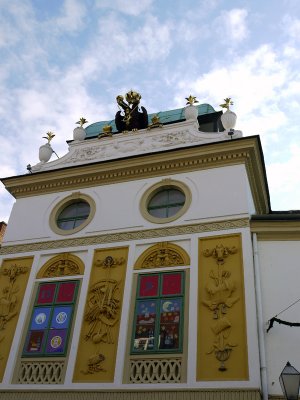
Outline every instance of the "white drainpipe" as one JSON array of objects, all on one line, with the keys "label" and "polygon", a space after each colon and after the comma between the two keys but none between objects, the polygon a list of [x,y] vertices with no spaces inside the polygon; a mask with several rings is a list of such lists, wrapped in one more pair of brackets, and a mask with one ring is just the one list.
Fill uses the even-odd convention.
[{"label": "white drainpipe", "polygon": [[264,334],[265,324],[263,319],[262,308],[262,304],[260,274],[260,268],[258,252],[258,248],[257,237],[256,233],[253,233],[253,241],[254,263],[254,277],[255,281],[256,301],[257,312],[258,324],[258,339],[259,343],[260,365],[260,369],[262,389],[263,400],[268,400],[268,386],[267,377],[266,354],[265,349]]}]

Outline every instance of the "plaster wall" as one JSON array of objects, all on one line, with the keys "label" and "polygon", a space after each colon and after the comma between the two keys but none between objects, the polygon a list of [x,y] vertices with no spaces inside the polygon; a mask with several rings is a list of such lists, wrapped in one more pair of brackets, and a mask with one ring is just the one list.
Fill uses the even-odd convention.
[{"label": "plaster wall", "polygon": [[300,271],[299,260],[299,241],[262,241],[258,243],[262,297],[263,316],[265,324],[264,334],[265,336],[268,384],[269,394],[273,395],[278,394],[282,395],[282,391],[278,380],[279,376],[287,361],[289,361],[296,369],[300,370],[300,350],[299,346],[300,332],[300,328],[281,325],[275,322],[273,327],[267,334],[268,320],[277,315],[279,319],[294,322],[300,322],[300,301],[282,313],[280,312],[300,299],[299,288],[299,275]]},{"label": "plaster wall", "polygon": [[[224,388],[258,388],[260,384],[258,347],[257,340],[256,315],[251,239],[249,228],[242,228],[197,234],[165,237],[163,241],[169,241],[185,248],[191,259],[191,264],[187,267],[190,271],[190,288],[188,318],[186,319],[188,326],[187,382],[180,384],[156,384],[154,388],[164,390],[172,388],[189,389],[213,388],[217,389]],[[204,237],[225,235],[235,233],[240,233],[242,237],[245,296],[249,373],[249,381],[196,381],[196,371],[197,355],[195,350],[197,347],[197,323],[196,319],[197,311],[198,276],[198,239]],[[140,384],[132,385],[123,383],[124,368],[128,367],[125,362],[130,323],[132,291],[133,274],[137,272],[133,270],[133,265],[140,255],[140,251],[158,242],[156,238],[145,240],[138,240],[93,246],[72,247],[67,250],[81,258],[85,265],[85,274],[81,278],[82,282],[74,326],[80,327],[84,316],[84,307],[87,294],[89,278],[92,265],[93,256],[95,249],[123,246],[129,246],[128,263],[124,292],[123,305],[120,326],[120,332],[115,375],[114,383],[73,383],[72,380],[78,345],[80,329],[74,329],[71,342],[65,381],[63,385],[55,385],[55,390],[116,390],[125,389],[144,390],[150,387],[146,384]],[[32,299],[33,289],[36,279],[36,274],[44,263],[55,255],[66,250],[59,249],[44,251],[34,253],[34,261],[23,303],[4,380],[0,385],[0,389],[20,390],[20,385],[11,383],[22,342],[22,336],[24,332]],[[22,385],[22,390],[28,391],[33,390],[53,390],[53,385]]]},{"label": "plaster wall", "polygon": [[[90,195],[96,203],[96,212],[92,221],[83,229],[70,237],[81,237],[87,235],[125,230],[146,229],[165,226],[166,224],[155,224],[148,221],[141,215],[139,207],[142,196],[149,187],[167,178],[177,180],[186,184],[190,188],[192,200],[191,204],[186,213],[176,220],[167,224],[168,226],[188,224],[208,220],[217,220],[248,215],[253,212],[253,200],[249,195],[250,191],[248,179],[244,165],[236,165],[205,170],[153,178],[80,189],[81,192]],[[71,192],[69,191],[17,199],[12,211],[3,244],[11,244],[64,238],[65,237],[54,233],[49,227],[49,217],[55,205],[78,189]]]}]

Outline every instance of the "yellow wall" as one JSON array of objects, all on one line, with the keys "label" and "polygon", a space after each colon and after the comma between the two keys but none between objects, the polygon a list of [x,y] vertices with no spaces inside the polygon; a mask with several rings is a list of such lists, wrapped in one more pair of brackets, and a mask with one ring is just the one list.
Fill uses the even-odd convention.
[{"label": "yellow wall", "polygon": [[75,382],[113,382],[118,341],[120,320],[121,316],[124,284],[127,264],[128,247],[121,248],[103,249],[95,251],[86,304],[85,308],[77,357],[73,380]]},{"label": "yellow wall", "polygon": [[248,372],[247,342],[246,333],[244,289],[241,236],[237,234],[199,239],[198,305],[198,342],[197,365],[197,381],[210,380],[248,380]]},{"label": "yellow wall", "polygon": [[32,257],[25,257],[21,258],[8,259],[3,261],[0,271],[0,381],[2,381],[12,342],[14,336],[19,314],[28,280],[33,259]]}]

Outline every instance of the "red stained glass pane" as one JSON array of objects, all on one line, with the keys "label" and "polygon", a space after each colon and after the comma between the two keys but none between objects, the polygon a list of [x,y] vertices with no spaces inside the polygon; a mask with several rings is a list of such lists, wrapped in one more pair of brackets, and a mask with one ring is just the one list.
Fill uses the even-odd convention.
[{"label": "red stained glass pane", "polygon": [[44,336],[44,331],[33,331],[29,333],[29,337],[28,342],[26,348],[26,352],[33,354],[37,354],[41,353],[42,349],[43,340]]},{"label": "red stained glass pane", "polygon": [[157,275],[151,275],[147,276],[141,276],[140,281],[139,296],[142,297],[147,297],[158,296],[159,282],[159,276]]},{"label": "red stained glass pane", "polygon": [[69,303],[74,301],[75,290],[76,286],[76,282],[68,282],[64,283],[59,284],[59,288],[56,302],[60,303],[65,302],[63,303],[67,302]]},{"label": "red stained glass pane", "polygon": [[54,297],[56,286],[56,284],[41,284],[39,288],[37,300],[37,304],[48,304],[53,302],[54,301]]},{"label": "red stained glass pane", "polygon": [[182,274],[180,273],[174,273],[170,274],[164,274],[163,276],[162,289],[162,294],[163,296],[168,295],[176,295],[181,294],[182,290]]}]

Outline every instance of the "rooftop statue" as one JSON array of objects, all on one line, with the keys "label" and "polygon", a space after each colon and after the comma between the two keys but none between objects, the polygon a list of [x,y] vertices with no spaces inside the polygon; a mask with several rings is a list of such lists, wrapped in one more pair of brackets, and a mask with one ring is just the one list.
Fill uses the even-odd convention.
[{"label": "rooftop statue", "polygon": [[140,129],[144,129],[148,127],[148,117],[147,110],[143,106],[139,107],[141,96],[138,92],[132,91],[127,92],[125,97],[127,102],[124,101],[124,97],[121,95],[117,95],[116,99],[119,106],[122,110],[121,110],[116,113],[115,120],[116,126],[119,132],[136,131]]}]

